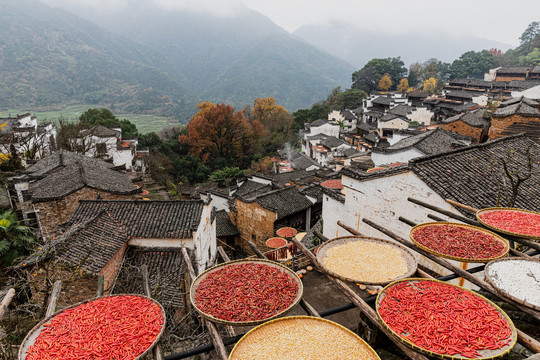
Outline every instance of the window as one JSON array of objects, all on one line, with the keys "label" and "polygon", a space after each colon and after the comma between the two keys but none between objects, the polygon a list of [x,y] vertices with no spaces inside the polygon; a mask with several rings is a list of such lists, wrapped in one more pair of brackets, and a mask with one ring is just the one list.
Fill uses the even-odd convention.
[{"label": "window", "polygon": [[107,148],[106,143],[99,143],[97,144],[96,145],[96,150],[98,154],[99,155],[103,155],[107,154]]}]

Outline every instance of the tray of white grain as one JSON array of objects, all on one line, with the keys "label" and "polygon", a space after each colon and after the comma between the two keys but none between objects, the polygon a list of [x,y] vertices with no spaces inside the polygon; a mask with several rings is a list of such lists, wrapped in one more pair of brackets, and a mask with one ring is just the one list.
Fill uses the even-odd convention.
[{"label": "tray of white grain", "polygon": [[279,360],[302,359],[335,360],[348,359],[381,360],[375,351],[363,340],[356,334],[344,327],[334,322],[320,318],[305,316],[295,316],[276,319],[260,325],[245,334],[235,346],[229,356],[229,360]]},{"label": "tray of white grain", "polygon": [[369,237],[353,236],[346,236],[333,239],[320,246],[317,252],[317,257],[324,270],[331,275],[342,280],[352,282],[370,285],[385,285],[394,281],[410,277],[416,272],[418,262],[410,250],[396,243],[387,240]]},{"label": "tray of white grain", "polygon": [[486,279],[502,297],[508,298],[516,302],[526,306],[540,311],[540,259],[534,258],[506,258],[490,261],[485,268],[485,275]]}]

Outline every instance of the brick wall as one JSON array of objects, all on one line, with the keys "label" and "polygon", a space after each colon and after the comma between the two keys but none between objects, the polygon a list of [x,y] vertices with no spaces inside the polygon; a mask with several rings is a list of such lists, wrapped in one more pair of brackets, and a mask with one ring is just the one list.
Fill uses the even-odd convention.
[{"label": "brick wall", "polygon": [[256,202],[250,203],[245,203],[236,198],[236,212],[231,212],[231,220],[238,229],[240,233],[240,245],[247,253],[252,254],[253,253],[247,244],[247,239],[252,241],[263,251],[270,249],[265,246],[265,241],[269,238],[274,236],[274,223],[277,215],[273,212],[263,208]]},{"label": "brick wall", "polygon": [[122,261],[125,253],[128,247],[128,242],[126,242],[109,261],[102,269],[99,274],[104,276],[104,289],[107,291],[114,281],[121,267]]},{"label": "brick wall", "polygon": [[537,122],[540,127],[540,118],[529,117],[525,117],[518,115],[512,115],[512,116],[501,118],[496,117],[492,117],[490,130],[489,131],[489,140],[500,138],[508,134],[503,135],[504,130],[510,126],[515,123],[524,123]]},{"label": "brick wall", "polygon": [[122,195],[114,194],[99,190],[94,189],[87,187],[85,187],[59,200],[50,201],[35,203],[33,205],[35,210],[38,211],[38,216],[43,236],[48,237],[56,236],[58,225],[68,221],[78,205],[79,200],[90,200],[97,199],[99,197],[104,200],[124,200],[135,199],[137,195],[136,194],[128,195]]},{"label": "brick wall", "polygon": [[473,127],[467,124],[460,120],[447,124],[440,124],[439,127],[447,131],[453,132],[459,134],[472,137],[474,142],[479,143],[482,137],[488,130],[484,128]]},{"label": "brick wall", "polygon": [[526,76],[525,75],[519,76],[503,76],[497,75],[495,80],[496,82],[503,81],[524,80],[526,80]]}]

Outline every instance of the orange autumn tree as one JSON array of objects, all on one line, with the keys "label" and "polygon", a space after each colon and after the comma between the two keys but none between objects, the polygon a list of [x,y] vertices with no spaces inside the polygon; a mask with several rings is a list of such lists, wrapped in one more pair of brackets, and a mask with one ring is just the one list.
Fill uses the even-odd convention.
[{"label": "orange autumn tree", "polygon": [[386,91],[390,89],[393,84],[390,75],[387,73],[385,73],[379,81],[378,86],[380,90]]},{"label": "orange autumn tree", "polygon": [[408,79],[406,78],[402,78],[397,88],[397,91],[402,93],[406,93],[408,91],[409,87]]},{"label": "orange autumn tree", "polygon": [[274,153],[279,148],[288,140],[291,134],[291,129],[294,118],[284,107],[278,104],[275,98],[271,97],[265,98],[258,98],[254,100],[253,107],[248,113],[248,117],[251,121],[255,129],[259,129],[259,137],[258,146],[261,151],[266,154]]},{"label": "orange autumn tree", "polygon": [[196,107],[200,110],[191,119],[187,126],[188,134],[179,136],[179,142],[188,145],[191,153],[201,158],[202,162],[208,162],[220,158],[225,159],[231,166],[237,164],[246,156],[250,153],[254,140],[252,127],[241,111],[236,112],[232,106],[223,104],[215,104],[208,102],[203,102]]}]

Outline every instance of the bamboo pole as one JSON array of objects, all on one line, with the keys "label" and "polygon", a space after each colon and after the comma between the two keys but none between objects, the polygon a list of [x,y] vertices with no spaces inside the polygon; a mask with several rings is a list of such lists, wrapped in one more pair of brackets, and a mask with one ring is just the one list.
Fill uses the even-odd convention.
[{"label": "bamboo pole", "polygon": [[[223,340],[220,335],[215,325],[211,322],[205,320],[207,319],[202,318],[202,322],[206,325],[208,332],[211,338],[219,357],[223,360],[228,360],[228,355],[224,345]],[[192,283],[196,277],[195,272],[192,266],[190,258],[185,248],[182,248],[181,251],[188,270],[188,272]]]},{"label": "bamboo pole", "polygon": [[[143,285],[143,289],[147,297],[153,298],[152,297],[152,296],[149,279],[149,273],[147,265],[142,265],[141,268],[142,279]],[[161,347],[162,346],[158,343],[152,350],[153,354],[155,360],[163,360],[163,355]]]},{"label": "bamboo pole", "polygon": [[[488,284],[484,281],[461,269],[453,265],[447,261],[421,249],[411,242],[402,238],[393,232],[365,218],[362,221],[397,241],[404,245],[405,245],[432,260],[442,266],[452,271],[490,293],[503,301],[510,302],[508,299],[502,299],[498,293]],[[540,349],[540,343],[518,329],[518,338],[523,345],[534,351],[537,351],[534,349]],[[538,320],[540,320],[539,314],[535,311],[520,304],[513,302],[510,303],[514,306]]]},{"label": "bamboo pole", "polygon": [[4,297],[1,303],[0,304],[0,320],[6,310],[10,304],[15,295],[15,289],[11,288],[10,288]]},{"label": "bamboo pole", "polygon": [[466,210],[471,212],[475,214],[479,209],[474,208],[470,206],[466,205],[450,199],[445,199],[446,202],[456,207],[459,207]]},{"label": "bamboo pole", "polygon": [[[390,331],[386,328],[373,309],[357,294],[344,283],[340,280],[333,277],[325,273],[328,279],[336,285],[367,317],[375,325],[391,339],[411,360],[428,360],[425,356],[407,347],[401,341],[394,341],[394,338]],[[305,256],[307,256],[314,265],[322,271],[324,271],[315,255],[301,242],[294,238],[292,240]]]},{"label": "bamboo pole", "polygon": [[231,260],[223,248],[224,247],[218,246],[217,249],[218,252],[223,260],[223,261],[228,262],[232,261]]},{"label": "bamboo pole", "polygon": [[54,283],[52,292],[50,297],[49,300],[46,312],[45,317],[48,317],[54,313],[56,309],[57,304],[60,294],[62,286],[62,280],[58,280]]},{"label": "bamboo pole", "polygon": [[352,234],[358,236],[364,236],[356,230],[346,225],[340,221],[338,221],[337,224]]}]

